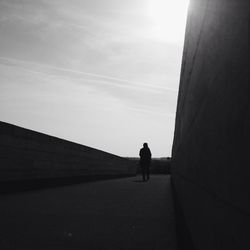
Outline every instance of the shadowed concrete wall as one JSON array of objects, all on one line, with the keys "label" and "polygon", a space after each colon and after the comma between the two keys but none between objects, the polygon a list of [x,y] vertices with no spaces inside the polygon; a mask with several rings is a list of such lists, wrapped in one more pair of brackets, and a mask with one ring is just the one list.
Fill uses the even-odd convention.
[{"label": "shadowed concrete wall", "polygon": [[173,175],[172,179],[177,198],[195,249],[199,250],[234,249],[250,249],[250,160],[249,153],[250,131],[250,84],[249,80],[250,60],[249,56],[250,34],[249,22],[250,0],[191,0],[187,24],[177,111],[175,134],[172,156],[173,156]]},{"label": "shadowed concrete wall", "polygon": [[7,181],[12,181],[36,179],[69,177],[90,176],[116,176],[135,175],[136,171],[136,166],[126,159],[98,150],[78,144],[36,132],[2,122],[0,122],[0,182]]}]

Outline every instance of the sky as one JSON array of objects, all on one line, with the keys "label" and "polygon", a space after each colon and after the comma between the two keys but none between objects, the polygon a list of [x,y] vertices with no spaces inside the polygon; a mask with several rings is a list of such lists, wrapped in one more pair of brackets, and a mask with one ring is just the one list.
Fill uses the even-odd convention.
[{"label": "sky", "polygon": [[144,142],[148,142],[154,157],[166,157],[171,155],[177,98],[179,83],[187,7],[187,0],[35,0],[0,0],[0,120],[6,122],[99,149],[121,156],[138,156],[138,151]]}]

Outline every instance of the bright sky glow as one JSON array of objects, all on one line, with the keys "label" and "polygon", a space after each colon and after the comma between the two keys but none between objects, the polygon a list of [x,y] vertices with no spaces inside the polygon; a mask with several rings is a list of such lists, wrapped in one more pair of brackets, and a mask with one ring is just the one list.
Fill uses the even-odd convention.
[{"label": "bright sky glow", "polygon": [[123,156],[136,156],[143,142],[148,142],[154,157],[167,156],[171,154],[179,79],[187,8],[187,0],[35,0],[0,0],[0,120],[59,137]]},{"label": "bright sky glow", "polygon": [[152,31],[154,35],[157,39],[161,39],[167,41],[172,41],[177,43],[183,41],[183,36],[185,28],[185,24],[187,12],[188,4],[188,0],[152,0],[148,2],[148,6],[147,10],[149,17],[152,21],[153,26]]}]

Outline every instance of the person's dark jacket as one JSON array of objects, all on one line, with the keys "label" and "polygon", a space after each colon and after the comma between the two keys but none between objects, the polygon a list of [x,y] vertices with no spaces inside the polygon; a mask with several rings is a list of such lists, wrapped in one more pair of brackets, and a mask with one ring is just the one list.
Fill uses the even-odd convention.
[{"label": "person's dark jacket", "polygon": [[148,164],[151,162],[151,152],[149,148],[147,147],[142,147],[144,148],[140,149],[140,154],[139,152],[140,159],[140,163],[141,165]]}]

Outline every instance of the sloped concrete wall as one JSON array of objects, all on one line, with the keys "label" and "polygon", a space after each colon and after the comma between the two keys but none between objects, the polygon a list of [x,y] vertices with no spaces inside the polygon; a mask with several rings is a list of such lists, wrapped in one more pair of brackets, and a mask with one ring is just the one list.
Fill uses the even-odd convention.
[{"label": "sloped concrete wall", "polygon": [[249,153],[250,133],[250,83],[249,79],[250,67],[250,0],[191,0],[187,24],[176,120],[175,136],[172,155],[173,159],[172,178],[177,198],[195,249],[199,250],[234,249],[250,249],[250,158]]},{"label": "sloped concrete wall", "polygon": [[57,178],[63,178],[85,176],[122,176],[135,175],[136,171],[136,166],[126,159],[98,150],[78,144],[43,134],[2,122],[0,122],[0,182],[38,179]]}]

